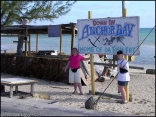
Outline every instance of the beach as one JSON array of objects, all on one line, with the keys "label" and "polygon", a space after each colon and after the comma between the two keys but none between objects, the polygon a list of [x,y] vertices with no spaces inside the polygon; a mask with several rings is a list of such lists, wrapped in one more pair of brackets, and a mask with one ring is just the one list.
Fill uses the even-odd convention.
[{"label": "beach", "polygon": [[[122,104],[116,103],[117,98],[111,97],[102,96],[97,105],[97,110],[102,111],[112,112],[128,114],[133,114],[141,116],[154,116],[155,114],[155,75],[151,74],[146,74],[146,70],[138,70],[130,69],[130,75],[131,79],[129,85],[129,90],[131,95],[132,93],[132,102],[128,102],[127,104]],[[89,90],[91,90],[91,85],[89,86],[82,86],[83,91],[85,95],[73,94],[72,95],[73,89],[74,91],[73,85],[67,84],[60,82],[46,81],[34,78],[16,76],[11,74],[1,73],[1,78],[13,78],[17,77],[31,79],[38,80],[39,82],[35,84],[34,91],[34,93],[46,93],[50,95],[50,100],[55,101],[64,106],[67,106],[77,108],[85,108],[85,104],[86,100],[92,95],[89,95]],[[104,93],[120,96],[120,94],[118,94],[117,82],[116,78]],[[95,82],[95,91],[98,92],[103,92],[103,91],[111,81],[112,80],[107,80],[104,82]],[[19,86],[19,90],[22,91],[28,92],[30,91],[30,87],[29,85],[25,85],[23,86]],[[5,86],[5,91],[7,92],[11,90],[8,86]],[[97,99],[99,95],[96,95],[92,97],[96,100]],[[78,92],[79,94],[79,89]]]}]

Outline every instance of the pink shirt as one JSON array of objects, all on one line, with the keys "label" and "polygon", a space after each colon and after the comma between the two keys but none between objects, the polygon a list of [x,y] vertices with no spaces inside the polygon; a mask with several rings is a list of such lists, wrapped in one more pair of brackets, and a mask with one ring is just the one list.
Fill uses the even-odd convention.
[{"label": "pink shirt", "polygon": [[85,59],[84,58],[82,55],[78,54],[75,56],[72,55],[69,57],[70,65],[69,64],[70,68],[76,68],[80,67],[80,62]]}]

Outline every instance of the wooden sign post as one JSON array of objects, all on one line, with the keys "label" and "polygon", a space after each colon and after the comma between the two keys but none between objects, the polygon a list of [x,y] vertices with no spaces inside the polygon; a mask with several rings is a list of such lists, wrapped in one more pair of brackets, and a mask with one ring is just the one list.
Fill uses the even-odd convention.
[{"label": "wooden sign post", "polygon": [[[92,95],[95,95],[95,87],[94,74],[94,66],[93,62],[94,62],[93,54],[90,54],[90,62],[91,76],[91,82],[92,86],[91,84],[92,88]],[[88,19],[91,19],[92,17],[92,12],[90,11],[88,11]]]},{"label": "wooden sign post", "polygon": [[[122,1],[122,7],[123,17],[126,17],[127,15],[127,9],[125,7],[125,1]],[[127,101],[129,101],[129,82],[126,87],[125,85],[126,97]],[[129,59],[128,58],[128,55],[126,55],[125,58],[128,62]]]}]

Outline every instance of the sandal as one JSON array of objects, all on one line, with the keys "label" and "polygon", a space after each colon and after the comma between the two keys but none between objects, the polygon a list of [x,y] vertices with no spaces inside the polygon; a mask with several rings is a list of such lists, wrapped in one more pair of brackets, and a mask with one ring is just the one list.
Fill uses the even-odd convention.
[{"label": "sandal", "polygon": [[127,104],[129,102],[127,101],[123,101],[119,104]]},{"label": "sandal", "polygon": [[77,94],[77,91],[75,91],[71,94]]},{"label": "sandal", "polygon": [[78,94],[81,95],[83,95],[83,93]]},{"label": "sandal", "polygon": [[117,103],[122,103],[124,101],[122,100],[118,100]]}]

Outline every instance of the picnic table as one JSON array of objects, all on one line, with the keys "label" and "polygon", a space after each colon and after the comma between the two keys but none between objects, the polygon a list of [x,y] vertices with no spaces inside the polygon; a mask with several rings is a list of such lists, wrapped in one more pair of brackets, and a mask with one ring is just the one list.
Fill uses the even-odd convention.
[{"label": "picnic table", "polygon": [[30,94],[33,95],[34,88],[34,84],[38,82],[37,80],[33,80],[21,78],[1,78],[1,85],[11,86],[10,87],[10,96],[12,99],[13,95],[13,86],[15,86],[15,93],[18,93],[18,86],[23,85],[31,85],[31,87]]}]

